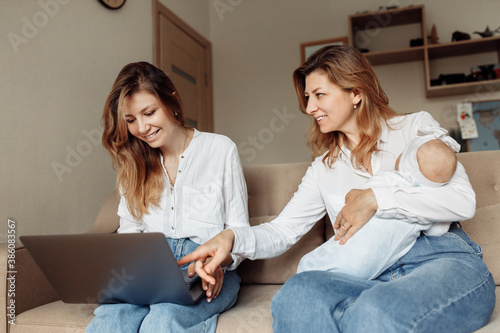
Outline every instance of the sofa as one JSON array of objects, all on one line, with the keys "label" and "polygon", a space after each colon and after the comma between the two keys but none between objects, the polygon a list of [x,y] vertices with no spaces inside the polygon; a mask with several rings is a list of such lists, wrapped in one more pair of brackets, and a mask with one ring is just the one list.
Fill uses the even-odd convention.
[{"label": "sofa", "polygon": [[[7,295],[9,284],[6,279],[8,270],[7,266],[8,254],[7,244],[2,244],[0,255],[0,273],[5,284],[0,291],[2,302],[0,309],[0,321],[3,328],[9,333],[32,332],[84,332],[85,328],[92,319],[96,304],[66,304],[61,301],[22,245],[18,244],[16,253],[15,308],[15,326],[7,323],[11,319]],[[294,274],[301,257],[321,244],[334,234],[329,220],[326,216],[316,224],[299,242],[283,255],[272,259],[251,261],[246,259],[239,267],[242,283],[237,303],[232,309],[220,315],[216,332],[256,332],[263,333],[272,331],[272,317],[270,311],[270,303],[273,296],[287,279]],[[462,223],[469,236],[483,247],[484,258],[497,283],[496,294],[500,300],[500,151],[462,153],[458,155],[459,161],[465,166],[477,196],[477,209],[473,219]],[[252,166],[244,167],[249,196],[249,213],[251,225],[255,225],[272,220],[281,210],[292,196],[310,163],[290,163],[283,164]],[[95,223],[88,232],[97,233],[111,233],[116,231],[119,223],[117,215],[118,197],[113,192],[104,203],[96,218]],[[500,307],[498,303],[488,324],[477,332],[500,332]]]}]

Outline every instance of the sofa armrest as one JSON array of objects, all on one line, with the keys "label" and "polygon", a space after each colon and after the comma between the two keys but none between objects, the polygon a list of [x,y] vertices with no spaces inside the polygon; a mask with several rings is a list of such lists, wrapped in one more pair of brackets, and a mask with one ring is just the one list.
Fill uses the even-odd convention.
[{"label": "sofa armrest", "polygon": [[0,244],[0,267],[1,280],[4,284],[1,289],[0,295],[2,304],[0,327],[6,327],[7,323],[7,308],[10,303],[10,299],[14,300],[16,315],[42,305],[59,300],[58,296],[24,246],[16,248],[15,257],[15,266],[14,273],[9,273],[8,259],[9,252],[7,244]]},{"label": "sofa armrest", "polygon": [[103,204],[98,214],[94,223],[88,231],[90,233],[115,233],[119,226],[119,217],[117,214],[120,198],[117,191],[115,190],[108,196],[106,200]]}]

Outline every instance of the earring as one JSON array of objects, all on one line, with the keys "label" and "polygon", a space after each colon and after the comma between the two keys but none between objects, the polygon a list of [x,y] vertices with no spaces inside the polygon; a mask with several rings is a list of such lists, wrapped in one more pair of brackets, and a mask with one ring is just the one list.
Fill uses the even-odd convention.
[{"label": "earring", "polygon": [[356,103],[353,107],[354,107],[355,110],[357,107]]},{"label": "earring", "polygon": [[174,114],[176,118],[178,115],[178,113],[176,112]]}]

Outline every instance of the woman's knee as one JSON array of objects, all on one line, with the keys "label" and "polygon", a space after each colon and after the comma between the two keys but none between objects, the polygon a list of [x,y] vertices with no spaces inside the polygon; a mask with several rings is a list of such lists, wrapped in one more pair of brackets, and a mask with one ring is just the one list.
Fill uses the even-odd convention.
[{"label": "woman's knee", "polygon": [[292,308],[296,306],[302,310],[310,303],[314,303],[314,308],[319,308],[324,302],[329,307],[334,303],[338,295],[336,288],[337,282],[336,275],[330,272],[318,271],[307,271],[294,275],[288,279],[279,291],[274,296],[271,303],[271,309],[278,311],[281,309],[294,312]]}]

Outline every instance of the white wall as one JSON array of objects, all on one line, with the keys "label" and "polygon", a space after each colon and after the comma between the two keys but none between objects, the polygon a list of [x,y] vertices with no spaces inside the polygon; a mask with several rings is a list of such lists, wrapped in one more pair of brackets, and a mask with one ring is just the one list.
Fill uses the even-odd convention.
[{"label": "white wall", "polygon": [[[305,133],[308,127],[307,117],[299,113],[291,78],[293,70],[300,65],[299,43],[338,37],[348,36],[348,15],[367,10],[374,11],[381,5],[397,4],[403,6],[425,4],[427,31],[436,23],[440,43],[451,41],[451,33],[456,30],[468,32],[484,30],[487,24],[494,30],[499,24],[500,2],[491,0],[470,1],[466,0],[421,0],[417,2],[407,0],[379,2],[370,0],[348,1],[316,0],[309,1],[297,0],[211,0],[210,17],[210,28],[214,59],[214,91],[215,131],[228,135],[239,145],[243,164],[277,163],[310,160],[310,154],[305,145]],[[454,111],[455,104],[464,100],[500,99],[500,92],[460,95],[429,99],[425,98],[423,62],[411,62],[397,65],[376,66],[375,69],[390,100],[390,105],[400,113],[407,113],[426,109],[447,129],[458,127]],[[274,109],[283,112],[284,108],[291,117],[280,127]]]},{"label": "white wall", "polygon": [[[107,10],[95,0],[0,0],[0,110],[2,117],[0,136],[0,242],[6,239],[7,218],[17,220],[17,235],[84,232],[91,225],[104,199],[115,188],[115,175],[111,168],[110,159],[96,140],[104,101],[119,70],[127,63],[141,60],[152,61],[152,6],[149,0],[130,0],[118,11]],[[292,72],[300,63],[299,43],[348,35],[347,16],[358,11],[378,9],[379,2],[364,0],[354,2],[326,0],[160,0],[164,4],[201,34],[212,42],[214,77],[214,109],[215,131],[227,135],[240,146],[241,162],[249,164],[310,161],[310,154],[305,145],[305,135],[308,124],[307,117],[299,113],[291,79]],[[447,129],[456,126],[453,110],[454,104],[465,99],[499,99],[499,93],[476,96],[465,95],[426,99],[424,91],[423,65],[420,61],[392,66],[377,66],[377,71],[395,109],[401,113],[428,109]],[[428,30],[435,22],[442,43],[456,30],[471,31],[497,27],[500,2],[492,0],[443,0],[435,1],[421,0],[426,7]],[[15,48],[9,40],[13,33],[25,40]],[[55,163],[59,168],[60,181],[53,167]],[[402,7],[411,4],[409,0],[401,1]],[[45,9],[43,4],[59,4]],[[90,139],[83,134],[91,132]]]},{"label": "white wall", "polygon": [[[17,221],[17,235],[30,234],[75,233],[86,231],[93,221],[103,201],[115,187],[115,177],[109,158],[100,145],[100,119],[105,99],[120,69],[127,63],[141,60],[152,61],[152,9],[150,1],[129,1],[118,11],[107,10],[98,1],[60,0],[23,1],[15,0],[0,0],[0,108],[2,117],[0,136],[0,225],[1,241],[6,239],[5,233],[8,217]],[[88,139],[84,133],[91,133]]]}]

